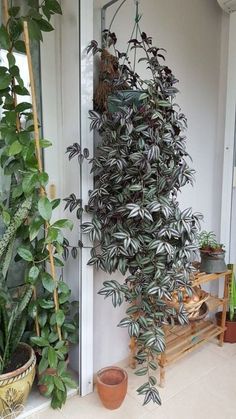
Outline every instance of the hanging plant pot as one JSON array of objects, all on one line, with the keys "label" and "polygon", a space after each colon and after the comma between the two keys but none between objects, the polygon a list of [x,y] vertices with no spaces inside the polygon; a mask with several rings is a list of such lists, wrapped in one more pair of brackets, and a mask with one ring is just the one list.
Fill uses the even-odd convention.
[{"label": "hanging plant pot", "polygon": [[127,392],[128,376],[126,371],[118,367],[107,367],[100,370],[97,374],[97,387],[99,396],[104,406],[108,409],[112,410],[116,409],[120,407],[125,397]]},{"label": "hanging plant pot", "polygon": [[[225,325],[227,329],[224,333],[224,342],[235,343],[236,343],[236,319],[232,320],[233,321],[229,320],[229,313],[227,313],[226,321]],[[216,316],[217,325],[221,326],[222,312],[217,312],[215,316]]]},{"label": "hanging plant pot", "polygon": [[145,98],[144,96],[142,99],[142,95],[146,93],[145,91],[141,90],[120,90],[115,93],[111,95],[108,96],[108,111],[111,113],[117,112],[121,109],[119,108],[125,106],[130,106],[134,104],[135,104],[137,108],[141,107]]},{"label": "hanging plant pot", "polygon": [[201,258],[200,268],[200,272],[211,273],[218,273],[227,271],[227,267],[225,263],[225,251],[223,250],[219,252],[215,252],[205,251],[200,250]]},{"label": "hanging plant pot", "polygon": [[7,418],[15,417],[20,414],[31,390],[35,375],[36,357],[34,352],[32,348],[26,344],[20,343],[15,354],[13,359],[12,366],[15,364],[16,365],[16,369],[0,375],[0,416],[3,417],[9,417]]}]

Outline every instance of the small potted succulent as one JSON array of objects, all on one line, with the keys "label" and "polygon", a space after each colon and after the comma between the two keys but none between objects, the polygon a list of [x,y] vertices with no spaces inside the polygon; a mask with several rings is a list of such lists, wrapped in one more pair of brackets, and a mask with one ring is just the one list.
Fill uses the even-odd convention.
[{"label": "small potted succulent", "polygon": [[[229,305],[229,309],[227,313],[226,322],[225,326],[226,324],[227,329],[224,334],[224,341],[227,342],[232,343],[236,343],[236,285],[235,276],[234,265],[230,264],[232,265],[228,265],[228,269],[232,270],[232,276],[231,281],[229,286],[230,288],[229,292],[230,294]],[[222,312],[217,312],[219,313],[216,313],[217,325],[221,325]]]},{"label": "small potted succulent", "polygon": [[225,263],[225,252],[223,244],[217,242],[216,236],[214,232],[210,231],[211,232],[203,231],[198,235],[199,248],[201,257],[200,270],[201,272],[212,273],[217,273],[224,272],[228,269]]}]

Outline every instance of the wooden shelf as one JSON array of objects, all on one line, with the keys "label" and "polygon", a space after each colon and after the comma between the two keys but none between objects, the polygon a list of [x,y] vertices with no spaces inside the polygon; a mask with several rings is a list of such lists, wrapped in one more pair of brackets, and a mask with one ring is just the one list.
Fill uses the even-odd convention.
[{"label": "wooden shelf", "polygon": [[210,295],[206,302],[210,311],[214,311],[220,306],[222,306],[222,317],[220,326],[215,324],[209,320],[205,320],[193,322],[186,326],[165,326],[164,328],[166,340],[166,350],[158,357],[158,361],[160,368],[160,386],[164,388],[165,380],[165,367],[181,358],[209,340],[215,337],[219,336],[219,345],[222,346],[223,344],[224,331],[226,330],[225,324],[226,318],[226,313],[228,301],[228,290],[232,272],[229,270],[225,272],[215,274],[197,273],[192,280],[192,286],[199,286],[202,284],[222,278],[224,279],[224,294],[223,298],[216,296]]},{"label": "wooden shelf", "polygon": [[201,321],[187,326],[175,326],[166,330],[166,344],[165,357],[162,366],[165,366],[176,361],[181,358],[185,355],[190,352],[197,346],[199,346],[204,343],[208,340],[221,334],[226,329],[215,325],[212,321]]},{"label": "wooden shelf", "polygon": [[193,280],[192,283],[193,286],[197,286],[207,282],[214,281],[218,279],[223,278],[227,276],[229,276],[233,273],[229,270],[227,271],[222,273],[218,273],[208,274],[200,272],[195,275]]},{"label": "wooden shelf", "polygon": [[[232,272],[229,270],[225,272],[215,274],[197,273],[192,280],[192,286],[199,286],[202,284],[222,278],[224,279],[224,293],[223,298],[216,296],[210,295],[206,302],[210,312],[215,310],[222,305],[222,313],[221,324],[220,326],[215,324],[209,320],[204,320],[192,322],[185,326],[177,325],[172,326],[168,325],[163,326],[163,330],[165,334],[166,348],[164,352],[159,355],[158,360],[160,368],[160,386],[164,388],[165,380],[165,367],[181,358],[209,340],[215,337],[219,336],[218,342],[221,347],[223,344],[224,332],[226,329],[225,325],[228,300],[228,293]],[[136,363],[135,357],[137,347],[135,338],[131,338],[130,348],[131,354],[130,366],[135,369]]]},{"label": "wooden shelf", "polygon": [[209,311],[213,311],[219,307],[227,303],[228,299],[221,298],[215,297],[217,296],[210,295],[206,302],[208,306],[209,310]]}]

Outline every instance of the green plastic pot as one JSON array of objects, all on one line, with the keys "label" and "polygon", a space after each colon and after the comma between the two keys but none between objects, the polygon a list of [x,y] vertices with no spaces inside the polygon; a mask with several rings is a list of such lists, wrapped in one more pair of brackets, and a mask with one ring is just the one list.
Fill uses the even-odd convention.
[{"label": "green plastic pot", "polygon": [[141,106],[144,99],[144,97],[142,100],[141,95],[142,95],[147,92],[140,90],[120,90],[113,94],[108,96],[108,111],[111,113],[118,112],[120,107],[125,106],[130,106],[134,104],[135,104],[138,109]]},{"label": "green plastic pot", "polygon": [[227,267],[225,263],[225,251],[217,252],[200,251],[201,256],[200,271],[200,272],[211,273],[219,273],[227,271]]}]

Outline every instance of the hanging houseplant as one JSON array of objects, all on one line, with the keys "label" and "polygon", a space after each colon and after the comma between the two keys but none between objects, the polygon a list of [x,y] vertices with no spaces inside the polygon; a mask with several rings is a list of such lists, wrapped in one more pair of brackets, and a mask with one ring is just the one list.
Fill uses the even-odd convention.
[{"label": "hanging houseplant", "polygon": [[[83,224],[83,232],[89,234],[90,239],[95,243],[88,263],[108,273],[119,271],[125,276],[122,284],[115,280],[106,280],[98,294],[111,298],[114,307],[121,305],[124,301],[129,303],[125,318],[119,323],[119,327],[127,327],[129,336],[135,340],[137,347],[136,358],[141,367],[136,371],[136,375],[147,375],[147,379],[137,391],[144,396],[144,405],[152,401],[161,404],[158,391],[155,386],[157,381],[152,372],[157,369],[156,357],[165,350],[165,338],[162,325],[168,323],[173,315],[182,324],[188,322],[187,314],[182,303],[177,308],[169,307],[164,300],[171,300],[173,291],[179,291],[179,296],[185,291],[192,295],[190,276],[193,270],[192,261],[193,252],[197,250],[196,235],[198,231],[200,215],[194,214],[190,208],[181,211],[177,199],[178,193],[185,184],[193,182],[193,171],[187,163],[186,139],[184,133],[187,121],[175,102],[177,80],[164,62],[164,57],[160,49],[152,46],[152,39],[139,29],[139,19],[137,23],[139,39],[131,39],[129,43],[143,53],[151,74],[148,80],[142,80],[134,70],[129,67],[130,59],[117,51],[117,59],[125,56],[126,62],[118,65],[119,79],[128,84],[130,80],[138,85],[143,92],[142,105],[137,107],[134,103],[120,106],[116,113],[90,111],[91,128],[99,132],[101,139],[91,163],[95,179],[95,188],[90,192],[88,205],[85,209],[91,214],[91,221]],[[67,149],[70,159],[77,156],[81,162],[85,156],[76,142]],[[95,53],[100,51],[97,42],[93,40],[88,49]],[[69,196],[72,207],[76,205],[76,197]]]}]

